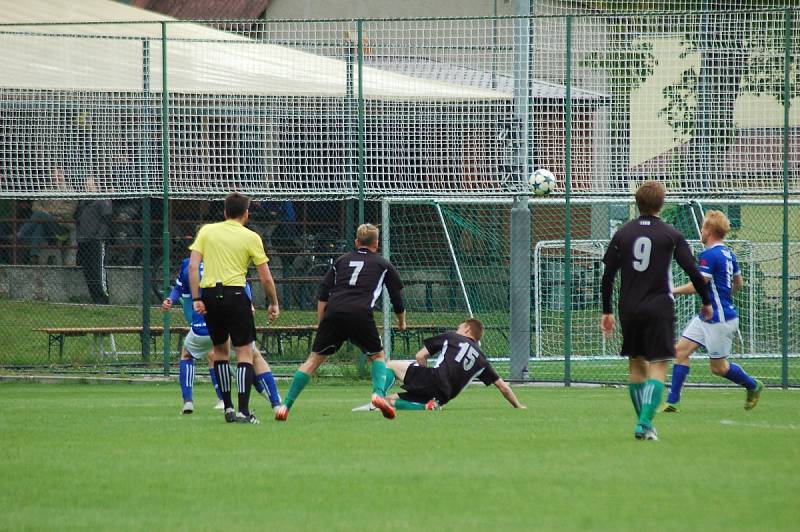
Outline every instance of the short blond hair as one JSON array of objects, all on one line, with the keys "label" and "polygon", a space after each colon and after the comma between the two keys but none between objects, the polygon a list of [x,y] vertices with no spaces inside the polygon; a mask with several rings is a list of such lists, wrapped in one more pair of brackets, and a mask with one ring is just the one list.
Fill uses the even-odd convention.
[{"label": "short blond hair", "polygon": [[379,230],[374,224],[363,224],[358,227],[356,235],[357,240],[360,245],[369,247],[370,246],[377,245],[379,237]]},{"label": "short blond hair", "polygon": [[479,341],[483,338],[485,328],[483,323],[479,320],[475,318],[469,318],[462,321],[462,324],[466,324],[475,341]]},{"label": "short blond hair", "polygon": [[718,210],[708,210],[705,215],[703,225],[705,227],[716,237],[723,240],[731,229],[730,221],[724,213]]},{"label": "short blond hair", "polygon": [[666,193],[666,187],[662,182],[649,180],[642,183],[636,191],[635,195],[636,203],[641,215],[655,215],[659,213],[663,206]]}]

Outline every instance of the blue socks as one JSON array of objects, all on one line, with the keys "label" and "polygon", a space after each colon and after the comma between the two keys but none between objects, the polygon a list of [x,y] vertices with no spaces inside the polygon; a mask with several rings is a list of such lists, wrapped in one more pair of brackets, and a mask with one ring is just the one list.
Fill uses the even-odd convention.
[{"label": "blue socks", "polygon": [[729,380],[744,387],[749,390],[754,390],[757,386],[756,381],[750,376],[738,365],[734,363],[731,363],[728,371],[724,377]]},{"label": "blue socks", "polygon": [[209,368],[209,372],[211,381],[218,399],[218,400],[222,400],[222,395],[219,387],[219,383],[217,377],[215,369],[213,368]]},{"label": "blue socks", "polygon": [[195,367],[194,360],[192,359],[185,360],[181,358],[179,369],[179,381],[184,402],[191,401],[193,396],[192,393],[195,374]]},{"label": "blue socks", "polygon": [[674,405],[679,403],[683,385],[690,371],[690,367],[682,364],[674,364],[673,366],[671,383],[670,387],[670,391],[666,402]]},{"label": "blue socks", "polygon": [[271,371],[270,371],[260,374],[255,377],[254,385],[258,393],[263,395],[265,390],[272,408],[281,404],[281,398],[278,392],[274,377]]}]

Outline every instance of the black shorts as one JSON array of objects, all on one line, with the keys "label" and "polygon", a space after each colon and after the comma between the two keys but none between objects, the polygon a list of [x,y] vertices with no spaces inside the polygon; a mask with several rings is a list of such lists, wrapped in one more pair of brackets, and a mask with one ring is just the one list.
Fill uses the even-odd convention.
[{"label": "black shorts", "polygon": [[256,340],[254,320],[251,301],[247,296],[243,287],[216,287],[212,288],[204,288],[202,298],[207,312],[205,319],[213,345],[223,345],[229,338],[234,347],[246,346]]},{"label": "black shorts", "polygon": [[438,385],[432,368],[420,366],[414,362],[407,369],[402,386],[407,391],[399,394],[400,398],[410,402],[425,403],[435,398],[441,402],[442,400]]},{"label": "black shorts", "polygon": [[675,338],[674,334],[675,324],[674,305],[670,304],[661,304],[643,305],[635,312],[620,315],[620,322],[623,339],[621,351],[621,355],[631,358],[641,357],[649,361],[657,361],[675,359]]},{"label": "black shorts", "polygon": [[368,355],[374,355],[384,350],[372,313],[360,315],[327,313],[320,323],[313,343],[312,352],[322,355],[332,355],[348,340]]}]

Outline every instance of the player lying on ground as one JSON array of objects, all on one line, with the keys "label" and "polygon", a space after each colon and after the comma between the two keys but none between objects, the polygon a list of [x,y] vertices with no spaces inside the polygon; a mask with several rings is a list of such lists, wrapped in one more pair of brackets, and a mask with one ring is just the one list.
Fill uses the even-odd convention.
[{"label": "player lying on ground", "polygon": [[[396,379],[400,381],[405,392],[387,396],[387,400],[398,410],[435,410],[453,400],[475,377],[487,386],[494,384],[503,396],[516,408],[526,408],[518,400],[511,388],[496,372],[481,350],[478,344],[484,333],[484,326],[479,320],[470,318],[462,322],[455,331],[450,331],[423,341],[424,347],[417,352],[414,360],[392,360],[387,363],[386,383],[383,391],[386,395]],[[433,355],[437,356],[434,368],[427,367],[427,359]],[[367,410],[361,407],[357,410]]]},{"label": "player lying on ground", "polygon": [[[188,272],[189,258],[182,260],[176,283],[169,296],[162,303],[162,309],[167,312],[176,301],[180,300],[185,317],[191,328],[183,342],[179,373],[179,379],[184,403],[182,410],[182,414],[190,414],[194,411],[193,398],[193,387],[195,375],[195,360],[207,357],[210,377],[218,399],[215,409],[223,409],[224,405],[214,365],[213,354],[213,347],[204,317],[192,309],[191,294],[188,281]],[[254,368],[256,375],[254,386],[257,392],[266,398],[274,409],[281,401],[271,369],[254,344]],[[245,285],[249,297],[252,297],[249,285]],[[199,267],[201,277],[203,268],[202,262]]]},{"label": "player lying on ground", "polygon": [[357,229],[356,250],[339,257],[334,263],[321,282],[317,306],[318,328],[311,353],[295,374],[283,405],[276,410],[275,420],[285,421],[292,406],[314,373],[324,362],[328,356],[334,354],[347,339],[367,354],[372,361],[371,372],[373,384],[372,404],[380,410],[387,419],[395,418],[395,410],[384,398],[386,372],[385,357],[381,340],[373,315],[373,310],[385,283],[394,311],[398,318],[398,328],[403,331],[406,327],[402,293],[403,285],[397,272],[389,261],[378,254],[379,230],[373,224],[363,224]]},{"label": "player lying on ground", "polygon": [[652,421],[661,402],[668,361],[675,358],[674,335],[674,299],[671,292],[671,265],[673,258],[687,274],[703,301],[702,315],[708,319],[712,316],[708,288],[696,266],[687,242],[681,233],[658,217],[663,206],[666,190],[662,182],[646,181],[636,190],[635,197],[640,216],[624,225],[613,235],[603,260],[605,269],[602,280],[602,314],[600,327],[606,337],[610,337],[615,328],[615,320],[612,310],[612,297],[614,281],[617,271],[621,270],[618,308],[623,338],[621,355],[629,358],[629,392],[637,418],[634,434],[638,440],[658,440]]},{"label": "player lying on ground", "polygon": [[[737,364],[728,362],[727,357],[731,354],[734,336],[738,333],[738,314],[732,296],[743,287],[744,282],[735,255],[731,249],[724,244],[724,239],[730,230],[730,222],[723,212],[712,210],[706,214],[701,231],[701,236],[705,249],[699,256],[700,270],[712,293],[713,318],[705,322],[697,315],[687,324],[676,346],[676,360],[673,368],[670,392],[663,411],[673,413],[679,412],[681,391],[690,371],[689,356],[702,346],[708,352],[711,371],[716,375],[723,377],[745,388],[747,392],[744,408],[749,410],[755,407],[763,390],[763,384],[749,375]],[[672,289],[675,295],[695,294],[694,286],[690,283]]]}]

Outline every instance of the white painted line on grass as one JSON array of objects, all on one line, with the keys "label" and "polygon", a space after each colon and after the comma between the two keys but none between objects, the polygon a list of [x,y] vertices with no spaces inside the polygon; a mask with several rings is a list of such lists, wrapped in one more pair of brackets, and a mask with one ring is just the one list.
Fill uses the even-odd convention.
[{"label": "white painted line on grass", "polygon": [[774,430],[775,429],[796,430],[800,430],[800,426],[794,425],[775,425],[767,423],[754,423],[740,422],[728,419],[722,419],[719,423],[723,425],[734,426],[743,426]]}]

